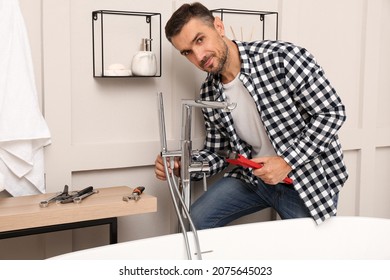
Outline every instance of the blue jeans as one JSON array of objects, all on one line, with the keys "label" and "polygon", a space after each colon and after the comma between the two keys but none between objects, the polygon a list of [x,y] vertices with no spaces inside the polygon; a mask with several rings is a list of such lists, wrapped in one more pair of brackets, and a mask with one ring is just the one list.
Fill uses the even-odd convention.
[{"label": "blue jeans", "polygon": [[243,216],[271,207],[276,210],[280,217],[284,219],[311,217],[308,210],[299,196],[297,191],[291,186],[284,184],[268,185],[259,180],[260,182],[257,188],[239,179],[228,177],[224,177],[211,186],[201,197],[195,201],[191,207],[190,214],[197,229],[204,229],[224,226],[234,220]]}]

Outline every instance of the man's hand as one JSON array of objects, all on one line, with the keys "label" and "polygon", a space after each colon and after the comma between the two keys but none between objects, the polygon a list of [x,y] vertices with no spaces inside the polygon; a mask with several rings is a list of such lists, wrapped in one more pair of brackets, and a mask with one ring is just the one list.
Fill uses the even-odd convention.
[{"label": "man's hand", "polygon": [[283,181],[283,179],[287,177],[288,174],[292,169],[283,158],[278,156],[270,157],[253,158],[252,161],[263,164],[263,168],[253,170],[253,174],[263,180],[267,184],[271,185],[275,185]]},{"label": "man's hand", "polygon": [[[155,172],[156,178],[160,179],[161,180],[167,180],[167,175],[166,177],[163,161],[163,157],[162,159],[161,155],[158,155],[155,161]],[[169,159],[167,159],[168,169],[170,173],[175,172],[175,176],[179,176],[180,170],[179,172],[180,165],[179,161],[176,159],[175,158],[173,170],[172,170]]]}]

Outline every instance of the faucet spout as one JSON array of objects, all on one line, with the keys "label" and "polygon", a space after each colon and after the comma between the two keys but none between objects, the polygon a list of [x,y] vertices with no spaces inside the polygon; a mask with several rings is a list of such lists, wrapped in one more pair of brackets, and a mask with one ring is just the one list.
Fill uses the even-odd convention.
[{"label": "faucet spout", "polygon": [[183,100],[183,105],[194,107],[208,108],[217,109],[221,109],[226,111],[230,111],[234,110],[237,104],[235,103],[231,103],[224,101],[225,102],[215,101],[193,100]]}]

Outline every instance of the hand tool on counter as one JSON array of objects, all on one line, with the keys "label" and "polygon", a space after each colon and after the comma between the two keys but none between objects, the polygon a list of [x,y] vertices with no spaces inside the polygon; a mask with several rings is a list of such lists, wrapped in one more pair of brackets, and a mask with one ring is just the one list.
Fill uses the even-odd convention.
[{"label": "hand tool on counter", "polygon": [[145,187],[141,186],[137,186],[139,187],[136,187],[133,191],[131,195],[127,196],[123,196],[123,201],[127,201],[128,202],[129,200],[133,200],[138,201],[141,197],[141,195],[145,189]]},{"label": "hand tool on counter", "polygon": [[63,191],[61,193],[57,194],[54,196],[46,200],[40,202],[39,205],[41,208],[45,208],[46,207],[51,203],[55,202],[60,201],[67,198],[69,196],[68,189],[69,188],[68,185],[65,185]]},{"label": "hand tool on counter", "polygon": [[84,199],[94,194],[96,194],[100,192],[97,190],[93,190],[91,191],[86,193],[79,196],[73,198],[73,202],[76,203],[81,203],[83,199]]},{"label": "hand tool on counter", "polygon": [[[219,151],[218,154],[219,155],[225,158],[227,162],[231,163],[231,164],[250,168],[257,169],[262,168],[263,164],[255,162],[247,158],[236,152],[232,151]],[[289,184],[293,184],[293,180],[291,178],[287,177],[283,180],[284,183]]]},{"label": "hand tool on counter", "polygon": [[78,191],[74,192],[64,199],[61,200],[57,200],[57,203],[64,204],[74,202],[74,198],[79,197],[80,197],[86,194],[91,193],[93,194],[93,188],[94,187],[90,186],[86,188],[85,188],[80,191]]}]

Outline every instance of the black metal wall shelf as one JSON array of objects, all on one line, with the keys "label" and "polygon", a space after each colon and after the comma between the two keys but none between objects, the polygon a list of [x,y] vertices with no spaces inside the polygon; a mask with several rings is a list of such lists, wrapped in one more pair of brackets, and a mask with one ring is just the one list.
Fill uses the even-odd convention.
[{"label": "black metal wall shelf", "polygon": [[[93,77],[100,78],[126,78],[161,77],[162,71],[162,50],[161,27],[161,14],[153,12],[118,11],[112,10],[97,10],[92,12],[92,29]],[[151,76],[139,75],[137,76],[130,73],[131,63],[132,57],[136,52],[141,50],[140,46],[142,38],[151,39],[151,50],[155,55],[157,63],[157,70],[156,74]],[[126,68],[119,74],[108,71],[110,66],[115,66],[122,65]]]},{"label": "black metal wall shelf", "polygon": [[[217,15],[224,21],[225,25],[225,32],[231,31],[233,39],[244,41],[250,41],[254,39],[261,39],[278,40],[278,12],[235,9],[220,8],[211,10],[212,13]],[[244,32],[243,28],[248,28],[249,22],[248,18],[244,19],[239,15],[251,16],[253,17],[252,28],[250,32],[247,30],[246,34],[250,34],[250,37],[244,39]],[[235,30],[231,24],[228,28],[226,22],[227,18],[229,18],[227,15],[236,15]],[[259,23],[261,27],[255,34],[255,26]],[[232,20],[233,16],[229,19]],[[241,26],[236,26],[239,24]],[[237,36],[237,34],[242,36]]]}]

